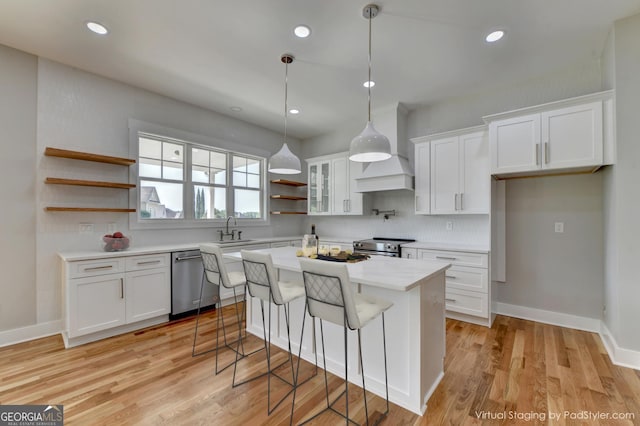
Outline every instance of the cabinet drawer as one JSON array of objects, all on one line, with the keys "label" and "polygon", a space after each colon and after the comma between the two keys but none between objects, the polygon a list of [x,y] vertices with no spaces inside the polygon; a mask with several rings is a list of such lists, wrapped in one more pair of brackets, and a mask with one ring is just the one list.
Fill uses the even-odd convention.
[{"label": "cabinet drawer", "polygon": [[419,259],[442,261],[450,263],[454,266],[466,266],[488,268],[488,255],[483,253],[476,253],[452,251],[429,250],[425,249],[418,250]]},{"label": "cabinet drawer", "polygon": [[468,267],[460,266],[453,266],[446,271],[446,283],[447,289],[451,288],[486,293],[488,292],[488,270],[483,268]]},{"label": "cabinet drawer", "polygon": [[170,256],[167,252],[163,254],[159,254],[127,257],[126,260],[126,271],[132,271],[141,270],[157,268],[168,267],[170,263]]},{"label": "cabinet drawer", "polygon": [[445,302],[447,310],[480,317],[487,318],[488,316],[488,295],[483,293],[447,288],[446,293]]},{"label": "cabinet drawer", "polygon": [[78,278],[125,272],[125,257],[120,257],[118,258],[113,258],[89,260],[68,263],[69,278]]}]

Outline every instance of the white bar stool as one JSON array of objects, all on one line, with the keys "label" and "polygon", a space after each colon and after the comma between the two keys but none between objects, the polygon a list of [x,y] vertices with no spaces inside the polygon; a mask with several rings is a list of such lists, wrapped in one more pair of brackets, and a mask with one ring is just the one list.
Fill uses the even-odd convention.
[{"label": "white bar stool", "polygon": [[[246,302],[241,315],[238,305],[239,301],[237,291],[241,288],[244,294],[246,287],[246,280],[244,274],[239,271],[234,271],[228,272],[223,259],[223,253],[221,247],[216,244],[200,244],[200,250],[204,271],[200,292],[200,299],[198,307],[192,352],[192,356],[199,356],[214,351],[216,352],[215,374],[218,374],[236,362],[238,353],[243,357],[251,354],[245,354],[244,350],[243,339],[242,331],[243,327],[243,323],[246,317]],[[224,320],[223,310],[218,299],[219,310],[216,323],[216,344],[214,348],[196,353],[197,336],[202,296],[205,280],[212,285],[218,285],[233,290],[236,313],[236,317],[238,324],[238,339],[230,342],[227,341],[226,328]],[[236,359],[220,369],[218,369],[218,351],[226,347],[236,353]],[[219,341],[220,322],[222,322],[223,338],[224,343],[221,347]],[[237,343],[243,348],[237,348],[230,345]]]},{"label": "white bar stool", "polygon": [[[361,335],[360,330],[368,323],[379,315],[382,314],[382,328],[385,376],[386,402],[386,410],[374,424],[378,424],[389,413],[388,379],[384,314],[393,304],[389,302],[371,296],[358,293],[354,293],[345,264],[300,258],[300,262],[306,294],[306,308],[312,318],[320,318],[321,334],[325,374],[325,384],[327,407],[302,423],[306,423],[328,410],[332,411],[346,419],[346,424],[355,423],[349,416],[349,412],[347,330],[358,330],[358,344],[359,360],[362,371],[362,385],[364,396],[365,415],[369,426],[369,419],[366,394],[364,367],[362,356]],[[329,398],[324,340],[322,325],[322,319],[343,327],[344,335],[345,390],[330,403]],[[346,414],[341,413],[332,406],[346,393]],[[295,385],[291,413],[291,422],[293,422],[294,407],[297,387]]]},{"label": "white bar stool", "polygon": [[[267,372],[246,380],[241,383],[235,383],[236,368],[234,366],[234,387],[261,377],[266,374],[268,378],[268,411],[269,415],[281,404],[294,389],[296,379],[293,364],[291,346],[289,312],[289,303],[296,299],[304,297],[305,291],[302,283],[280,281],[273,265],[271,255],[255,251],[241,250],[248,290],[250,295],[259,299],[262,316],[264,336],[264,342],[267,360]],[[269,309],[268,328],[265,323],[264,302],[273,303],[277,306],[283,306],[285,315],[288,344],[288,359],[276,367],[271,367],[271,309]],[[271,408],[271,379],[272,375],[289,385],[291,389]],[[291,364],[292,377],[290,381],[276,374],[275,370],[287,362]]]}]

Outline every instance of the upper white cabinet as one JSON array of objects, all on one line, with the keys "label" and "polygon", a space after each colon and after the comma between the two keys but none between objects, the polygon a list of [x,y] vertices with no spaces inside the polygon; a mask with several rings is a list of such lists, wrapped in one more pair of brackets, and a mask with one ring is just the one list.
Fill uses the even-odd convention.
[{"label": "upper white cabinet", "polygon": [[309,180],[308,191],[308,215],[363,215],[363,194],[355,192],[357,179],[362,172],[362,164],[349,161],[347,152],[332,155],[307,159]]},{"label": "upper white cabinet", "polygon": [[415,203],[417,214],[488,214],[490,209],[490,181],[487,132],[482,126],[433,135],[411,140],[416,144],[415,149],[416,196]]},{"label": "upper white cabinet", "polygon": [[484,118],[489,124],[489,139],[491,163],[491,174],[501,176],[516,176],[528,174],[543,174],[553,171],[576,171],[594,169],[606,164],[613,164],[610,147],[613,143],[613,136],[609,129],[613,128],[613,111],[610,91],[558,102],[490,116]]}]

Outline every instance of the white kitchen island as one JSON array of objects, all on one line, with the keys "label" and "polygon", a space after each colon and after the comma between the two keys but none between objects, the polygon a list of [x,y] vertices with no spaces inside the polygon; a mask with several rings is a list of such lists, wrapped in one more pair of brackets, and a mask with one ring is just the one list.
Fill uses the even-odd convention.
[{"label": "white kitchen island", "polygon": [[[445,348],[445,271],[451,265],[440,262],[429,262],[379,256],[375,256],[365,261],[347,264],[352,283],[357,286],[357,291],[391,301],[394,305],[385,314],[388,365],[389,397],[392,402],[419,415],[424,414],[428,400],[443,376]],[[384,397],[384,362],[382,350],[382,323],[380,317],[362,329],[363,359],[367,390]],[[324,329],[327,371],[344,378],[344,367],[343,328],[324,321]],[[257,251],[271,253],[274,265],[279,271],[281,280],[303,282],[295,247],[283,247]],[[301,327],[304,309],[304,298],[291,303],[290,310],[292,350],[298,354]],[[362,378],[357,355],[357,334],[350,331],[348,343],[348,380],[361,387]],[[272,344],[287,349],[287,334],[283,310],[272,305]],[[247,330],[261,339],[264,335],[259,303],[249,297],[247,313]],[[302,346],[302,358],[310,362],[315,362],[311,321],[307,318]],[[319,327],[317,328],[318,365],[323,366]],[[240,253],[225,254],[226,259],[240,261]]]}]

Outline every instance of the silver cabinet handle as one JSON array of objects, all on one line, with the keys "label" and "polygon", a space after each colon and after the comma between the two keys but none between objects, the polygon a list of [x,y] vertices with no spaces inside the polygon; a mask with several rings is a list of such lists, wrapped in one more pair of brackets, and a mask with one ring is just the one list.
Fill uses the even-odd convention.
[{"label": "silver cabinet handle", "polygon": [[349,198],[347,201],[347,211],[350,212],[351,212],[351,201]]},{"label": "silver cabinet handle", "polygon": [[446,278],[450,278],[454,279],[457,277],[454,275],[445,275]]},{"label": "silver cabinet handle", "polygon": [[458,209],[458,193],[455,193],[454,196],[454,210],[457,211]]},{"label": "silver cabinet handle", "polygon": [[445,298],[445,301],[450,302],[456,302],[456,299],[449,298]]},{"label": "silver cabinet handle", "polygon": [[406,257],[409,258],[411,258],[411,256],[412,258],[411,253],[407,253]]},{"label": "silver cabinet handle", "polygon": [[93,267],[89,268],[85,268],[84,270],[85,272],[88,271],[102,270],[111,269],[113,268],[113,265],[107,265],[105,266]]},{"label": "silver cabinet handle", "polygon": [[121,294],[120,298],[123,299],[124,299],[124,279],[122,278],[120,278],[120,286]]},{"label": "silver cabinet handle", "polygon": [[540,151],[539,153],[540,148],[540,144],[538,143],[536,143],[535,151],[536,153],[536,165],[538,165],[540,161]]},{"label": "silver cabinet handle", "polygon": [[455,260],[458,258],[453,257],[437,256],[435,256],[437,260],[438,259],[451,260]]},{"label": "silver cabinet handle", "polygon": [[463,197],[464,193],[460,193],[460,209],[461,211],[464,210],[463,203]]},{"label": "silver cabinet handle", "polygon": [[550,142],[545,142],[545,162],[547,165],[550,161],[549,143]]},{"label": "silver cabinet handle", "polygon": [[161,262],[161,260],[153,260],[155,261],[151,261],[137,262],[137,265],[143,265],[156,264]]},{"label": "silver cabinet handle", "polygon": [[201,258],[201,255],[193,255],[191,256],[178,257],[174,260],[179,261],[183,261],[193,259],[197,259]]}]

